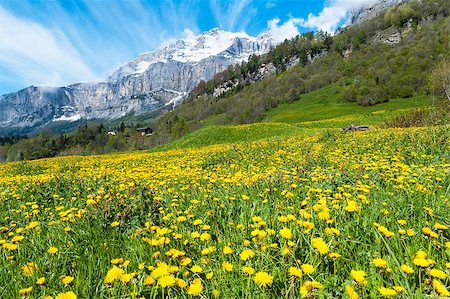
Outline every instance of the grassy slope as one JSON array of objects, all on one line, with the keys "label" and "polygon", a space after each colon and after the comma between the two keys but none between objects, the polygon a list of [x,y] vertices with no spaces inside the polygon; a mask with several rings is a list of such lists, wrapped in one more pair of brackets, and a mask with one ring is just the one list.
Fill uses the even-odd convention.
[{"label": "grassy slope", "polygon": [[[368,107],[364,107],[354,103],[340,103],[339,101],[342,90],[341,85],[333,84],[316,91],[302,95],[300,100],[291,104],[284,104],[268,112],[264,123],[234,126],[230,125],[215,125],[223,121],[223,115],[213,115],[203,122],[205,127],[170,143],[154,149],[153,151],[162,151],[179,148],[191,148],[210,145],[253,141],[270,138],[280,138],[298,135],[306,129],[322,128],[337,131],[343,127],[352,124],[365,124],[373,126],[379,125],[406,109],[430,106],[433,102],[430,96],[420,96],[409,99],[394,99],[386,103]],[[310,134],[316,134],[311,129]]]},{"label": "grassy slope", "polygon": [[354,103],[343,103],[338,101],[342,96],[342,87],[337,84],[333,84],[318,90],[301,96],[300,100],[290,104],[283,104],[276,108],[270,111],[267,115],[266,121],[274,122],[293,123],[307,122],[314,121],[338,118],[350,115],[375,115],[381,111],[389,111],[401,109],[407,109],[431,105],[431,97],[423,95],[408,99],[393,99],[386,103],[380,104],[374,106],[364,107]]}]

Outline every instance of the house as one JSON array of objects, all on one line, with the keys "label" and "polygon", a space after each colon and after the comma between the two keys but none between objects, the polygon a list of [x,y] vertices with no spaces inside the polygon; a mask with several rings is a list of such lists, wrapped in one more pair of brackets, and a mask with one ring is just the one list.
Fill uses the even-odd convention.
[{"label": "house", "polygon": [[112,130],[110,131],[109,132],[108,130],[107,135],[116,136],[116,131]]},{"label": "house", "polygon": [[140,128],[137,128],[136,131],[141,132],[141,135],[144,136],[149,136],[153,134],[153,130],[149,127],[144,127]]}]

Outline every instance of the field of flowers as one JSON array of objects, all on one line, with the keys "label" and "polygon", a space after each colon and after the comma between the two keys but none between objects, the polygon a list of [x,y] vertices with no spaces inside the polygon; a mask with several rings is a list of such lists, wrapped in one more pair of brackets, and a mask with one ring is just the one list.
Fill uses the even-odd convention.
[{"label": "field of flowers", "polygon": [[450,296],[450,126],[378,130],[348,134],[329,131],[249,142],[214,145],[149,153],[142,152],[86,157],[65,157],[43,160],[0,164],[0,298],[191,298],[197,296],[205,298],[434,298]]}]

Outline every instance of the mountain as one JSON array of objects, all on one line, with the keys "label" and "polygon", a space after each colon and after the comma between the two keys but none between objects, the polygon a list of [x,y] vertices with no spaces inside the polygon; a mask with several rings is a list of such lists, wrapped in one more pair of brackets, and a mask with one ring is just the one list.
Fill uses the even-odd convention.
[{"label": "mountain", "polygon": [[346,26],[350,26],[373,18],[377,16],[385,10],[390,7],[411,1],[412,0],[379,0],[375,2],[371,1],[355,10],[349,12],[346,23]]},{"label": "mountain", "polygon": [[134,60],[123,65],[109,76],[105,82],[89,83],[78,83],[58,88],[32,86],[17,92],[4,95],[0,97],[0,135],[4,135],[16,133],[25,134],[34,132],[38,129],[57,122],[67,122],[94,119],[115,119],[131,113],[137,114],[154,111],[165,106],[178,104],[201,80],[209,80],[217,73],[224,70],[230,65],[240,63],[246,60],[253,54],[261,54],[267,52],[275,46],[275,39],[268,31],[256,37],[241,33],[228,32],[215,28],[197,36],[170,42],[154,51],[142,54]]}]

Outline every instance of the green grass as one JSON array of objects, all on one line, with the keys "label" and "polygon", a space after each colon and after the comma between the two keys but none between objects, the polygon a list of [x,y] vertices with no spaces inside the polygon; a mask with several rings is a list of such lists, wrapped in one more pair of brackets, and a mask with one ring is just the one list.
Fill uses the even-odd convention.
[{"label": "green grass", "polygon": [[216,144],[221,144],[243,142],[247,142],[276,137],[280,137],[295,136],[302,133],[303,129],[297,125],[277,123],[255,123],[255,124],[232,126],[207,126],[170,143],[154,149],[152,151],[162,151],[179,148],[192,148]]},{"label": "green grass", "polygon": [[376,115],[385,111],[391,111],[401,109],[409,109],[428,106],[432,104],[431,97],[423,95],[408,99],[393,99],[388,102],[374,106],[364,107],[354,103],[344,103],[340,102],[343,90],[341,86],[337,84],[333,84],[316,91],[301,95],[300,100],[290,104],[284,104],[268,112],[265,121],[272,122],[295,123],[324,120],[343,117],[350,115],[363,115],[367,116]]}]

